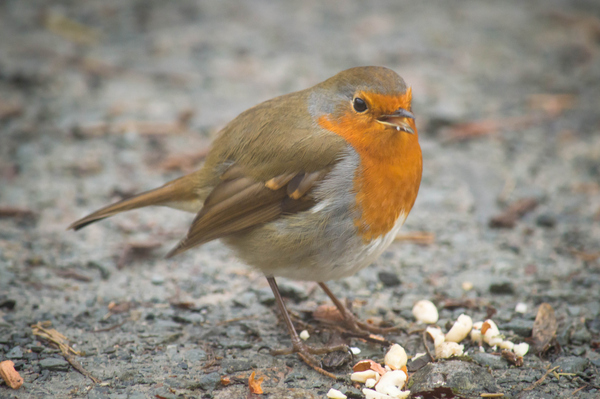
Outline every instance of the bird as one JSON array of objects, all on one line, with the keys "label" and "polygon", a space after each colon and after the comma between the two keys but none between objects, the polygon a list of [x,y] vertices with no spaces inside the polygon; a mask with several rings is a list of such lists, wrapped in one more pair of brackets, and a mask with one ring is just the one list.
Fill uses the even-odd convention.
[{"label": "bird", "polygon": [[321,362],[315,355],[335,350],[348,350],[345,345],[317,348],[309,346],[299,338],[279,291],[275,277],[316,282],[332,300],[346,324],[355,330],[378,332],[379,328],[360,321],[333,293],[325,283],[350,276],[372,263],[393,241],[415,203],[422,176],[422,156],[412,106],[412,90],[395,71],[382,66],[364,66],[347,69],[307,89],[283,95],[261,103],[239,114],[218,133],[201,168],[156,188],[104,207],[72,223],[68,228],[78,230],[90,224],[122,212],[149,206],[165,206],[196,214],[186,236],[167,254],[168,258],[218,238],[248,265],[261,271],[267,279],[292,342],[292,349],[271,351],[274,355],[295,353],[308,364],[318,368]]}]

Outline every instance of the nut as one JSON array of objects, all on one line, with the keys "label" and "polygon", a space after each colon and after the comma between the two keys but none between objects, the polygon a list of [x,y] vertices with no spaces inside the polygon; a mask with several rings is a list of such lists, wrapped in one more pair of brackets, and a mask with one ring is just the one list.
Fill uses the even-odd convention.
[{"label": "nut", "polygon": [[412,312],[415,317],[417,321],[422,322],[428,324],[435,324],[438,320],[439,317],[437,309],[431,301],[427,300],[420,300],[413,306]]}]

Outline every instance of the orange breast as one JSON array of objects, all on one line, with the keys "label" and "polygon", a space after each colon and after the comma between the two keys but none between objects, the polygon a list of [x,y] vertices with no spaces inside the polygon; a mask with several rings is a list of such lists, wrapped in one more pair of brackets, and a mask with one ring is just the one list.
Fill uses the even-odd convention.
[{"label": "orange breast", "polygon": [[[354,179],[354,189],[356,193],[356,205],[360,212],[360,217],[354,221],[365,242],[386,234],[392,229],[401,214],[408,215],[416,199],[420,184],[422,171],[422,158],[414,121],[409,120],[415,131],[414,135],[387,127],[366,116],[349,112],[341,117],[333,120],[323,115],[318,121],[320,126],[341,136],[356,150],[360,158],[360,168],[356,171]],[[408,108],[410,103],[410,97],[407,104],[403,103],[407,99],[394,97],[392,102],[389,98],[380,99],[393,108],[390,112],[402,106]]]}]

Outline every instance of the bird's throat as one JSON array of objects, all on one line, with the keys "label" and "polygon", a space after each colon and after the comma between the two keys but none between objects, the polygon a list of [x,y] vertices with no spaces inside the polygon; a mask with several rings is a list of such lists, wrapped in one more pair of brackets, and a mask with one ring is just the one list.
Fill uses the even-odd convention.
[{"label": "bird's throat", "polygon": [[383,132],[364,129],[360,132],[356,127],[345,123],[334,123],[323,117],[318,123],[323,127],[343,137],[353,147],[360,157],[360,164],[355,174],[354,181],[354,190],[356,194],[357,217],[355,224],[364,241],[368,242],[390,232],[401,215],[408,215],[416,199],[420,184],[422,172],[422,157],[416,130],[414,135],[389,129]]}]

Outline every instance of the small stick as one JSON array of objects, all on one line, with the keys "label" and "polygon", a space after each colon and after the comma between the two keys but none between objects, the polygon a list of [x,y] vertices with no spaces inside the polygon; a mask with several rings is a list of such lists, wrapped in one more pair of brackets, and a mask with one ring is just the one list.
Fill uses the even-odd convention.
[{"label": "small stick", "polygon": [[315,365],[303,354],[298,352],[297,355],[308,365],[316,371],[321,374],[330,378],[337,380],[337,376],[325,370],[320,367]]},{"label": "small stick", "polygon": [[529,387],[523,389],[523,391],[528,391],[532,390],[541,384],[546,378],[546,377],[560,367],[561,366],[557,366],[553,368],[548,370],[547,371],[540,379],[535,382]]}]

